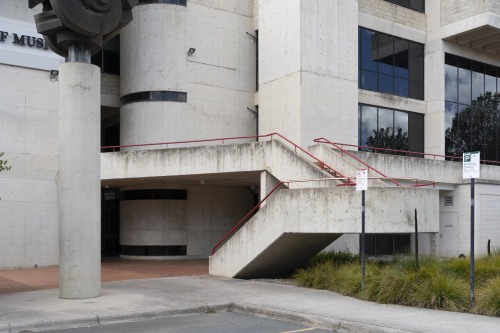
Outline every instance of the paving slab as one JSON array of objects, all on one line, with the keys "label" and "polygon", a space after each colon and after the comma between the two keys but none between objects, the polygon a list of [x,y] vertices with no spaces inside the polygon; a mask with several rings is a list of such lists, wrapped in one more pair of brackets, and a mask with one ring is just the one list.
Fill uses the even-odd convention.
[{"label": "paving slab", "polygon": [[[125,280],[149,279],[163,277],[182,276],[203,275],[208,274],[208,259],[183,259],[161,260],[136,260],[124,259],[112,257],[103,259],[101,265],[101,278],[103,282],[107,282]],[[51,266],[47,267],[14,269],[8,269],[0,270],[0,294],[37,290],[56,288],[58,287],[59,277],[58,266]]]},{"label": "paving slab", "polygon": [[107,323],[151,319],[189,313],[201,313],[207,311],[235,311],[281,319],[297,320],[342,332],[414,332],[465,333],[476,332],[487,333],[500,332],[500,318],[391,305],[384,305],[363,301],[329,292],[259,281],[230,279],[203,275],[202,276],[176,277],[120,281],[104,283],[101,297],[84,300],[63,300],[58,298],[58,289],[52,289],[6,294],[0,295],[0,332],[18,332],[22,330],[44,330],[61,328],[102,325]]}]

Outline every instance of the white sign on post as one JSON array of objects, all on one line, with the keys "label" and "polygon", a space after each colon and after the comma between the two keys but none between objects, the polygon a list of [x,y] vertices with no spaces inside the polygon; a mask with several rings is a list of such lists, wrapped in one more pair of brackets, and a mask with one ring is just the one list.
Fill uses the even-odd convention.
[{"label": "white sign on post", "polygon": [[356,191],[362,191],[367,190],[368,186],[368,173],[367,169],[356,170]]},{"label": "white sign on post", "polygon": [[469,152],[467,153],[463,153],[463,178],[466,179],[476,178],[480,178],[480,152]]}]

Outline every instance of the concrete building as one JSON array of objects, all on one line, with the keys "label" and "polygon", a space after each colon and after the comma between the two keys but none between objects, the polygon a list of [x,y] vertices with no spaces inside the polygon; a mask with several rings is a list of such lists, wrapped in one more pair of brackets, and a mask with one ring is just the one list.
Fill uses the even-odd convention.
[{"label": "concrete building", "polygon": [[[350,146],[353,156],[312,140],[319,138],[357,146],[373,146],[440,155],[460,155],[466,151],[481,151],[482,159],[500,161],[500,121],[497,96],[500,91],[500,0],[230,0],[181,0],[141,1],[133,10],[134,20],[92,60],[101,67],[101,145],[126,147],[104,149],[101,158],[102,196],[102,254],[131,258],[208,257],[219,240],[282,180],[278,194],[273,194],[245,225],[211,257],[212,273],[233,276],[265,275],[292,253],[298,262],[332,243],[332,248],[359,251],[360,201],[353,188],[344,186],[359,168],[373,167],[367,198],[369,207],[367,212],[368,252],[379,256],[413,248],[413,210],[419,209],[419,247],[423,253],[451,256],[469,253],[469,182],[462,179],[461,163],[430,155],[409,157],[376,153]],[[0,16],[0,147],[13,169],[0,174],[0,268],[54,265],[58,263],[58,85],[57,76],[49,73],[65,60],[48,51],[34,28],[33,13],[23,1],[3,0]],[[483,164],[476,188],[476,253],[486,253],[487,247],[500,248],[500,227],[496,218],[500,212],[500,168]],[[287,182],[291,180],[338,178],[330,181]],[[417,181],[434,186],[410,189]],[[254,262],[239,268],[228,262]],[[192,142],[199,140],[233,137],[238,139]],[[306,149],[315,159],[289,142]],[[152,143],[170,143],[161,145],[133,146]],[[337,204],[330,208],[328,199]]]}]

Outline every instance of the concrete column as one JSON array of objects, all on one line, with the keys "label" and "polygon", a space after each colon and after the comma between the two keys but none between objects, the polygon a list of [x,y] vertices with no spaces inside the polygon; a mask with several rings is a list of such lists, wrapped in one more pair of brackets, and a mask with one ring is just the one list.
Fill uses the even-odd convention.
[{"label": "concrete column", "polygon": [[133,8],[134,20],[121,31],[120,59],[121,63],[120,88],[120,96],[123,102],[120,112],[120,141],[121,145],[128,144],[183,140],[187,140],[189,135],[187,122],[188,108],[186,101],[188,85],[187,80],[187,61],[186,30],[187,24],[186,20],[187,10],[185,6],[166,4],[142,4]]},{"label": "concrete column", "polygon": [[66,63],[60,66],[59,83],[59,154],[60,166],[58,187],[59,205],[59,252],[59,297],[67,299],[85,299],[101,296],[100,257],[100,133],[100,71],[97,66],[81,63]]}]

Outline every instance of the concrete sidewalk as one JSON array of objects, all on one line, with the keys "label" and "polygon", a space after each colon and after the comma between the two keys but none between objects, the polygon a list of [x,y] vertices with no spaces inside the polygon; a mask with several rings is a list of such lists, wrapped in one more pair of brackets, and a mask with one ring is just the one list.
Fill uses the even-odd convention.
[{"label": "concrete sidewalk", "polygon": [[38,331],[61,328],[104,325],[110,323],[172,316],[187,313],[209,313],[213,311],[235,311],[283,319],[296,320],[342,332],[404,332],[469,333],[473,332],[490,333],[500,333],[500,318],[422,309],[391,305],[384,305],[362,301],[328,292],[258,281],[249,281],[205,276],[177,277],[122,281],[103,283],[102,297],[85,300],[66,300],[58,299],[58,289],[49,289],[0,295],[0,332]]}]

